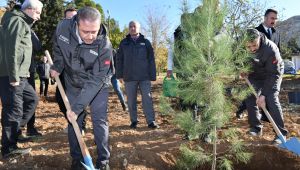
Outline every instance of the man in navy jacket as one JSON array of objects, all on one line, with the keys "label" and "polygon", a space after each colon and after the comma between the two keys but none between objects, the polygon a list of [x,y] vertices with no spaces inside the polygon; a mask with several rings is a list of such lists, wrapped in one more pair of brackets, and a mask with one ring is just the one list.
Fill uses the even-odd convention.
[{"label": "man in navy jacket", "polygon": [[156,81],[156,70],[154,54],[153,49],[150,42],[140,33],[140,24],[134,20],[129,23],[129,33],[126,38],[123,39],[120,44],[117,56],[117,62],[116,73],[117,79],[120,79],[125,82],[125,88],[127,96],[128,102],[128,107],[130,114],[131,123],[130,128],[136,128],[138,123],[137,114],[137,91],[139,87],[142,95],[142,99],[143,109],[146,116],[148,127],[154,129],[159,127],[155,122],[155,116],[152,99],[151,92],[151,81]]}]

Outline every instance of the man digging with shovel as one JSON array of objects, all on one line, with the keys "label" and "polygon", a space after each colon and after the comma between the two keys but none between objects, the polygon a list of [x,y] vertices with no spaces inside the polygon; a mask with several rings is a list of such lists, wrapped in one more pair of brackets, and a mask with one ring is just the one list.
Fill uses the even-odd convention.
[{"label": "man digging with shovel", "polygon": [[[82,129],[83,114],[81,114],[86,107],[90,105],[93,127],[98,156],[96,164],[96,169],[109,170],[109,160],[110,154],[108,142],[108,130],[107,113],[108,91],[108,85],[111,75],[111,67],[112,48],[104,27],[101,23],[101,15],[96,9],[89,7],[84,7],[78,11],[78,14],[69,20],[63,20],[57,27],[54,39],[54,48],[53,52],[54,60],[54,64],[51,68],[51,76],[54,77],[58,76],[64,70],[65,90],[71,106],[71,111],[67,111],[67,116],[70,122],[76,119],[81,131]],[[70,147],[70,151],[72,158],[72,162],[71,169],[83,169],[81,162],[83,162],[83,157],[73,127],[70,123],[68,129],[68,135]]]},{"label": "man digging with shovel", "polygon": [[[255,29],[248,29],[246,33],[246,47],[249,53],[253,55],[252,65],[252,69],[250,73],[240,75],[245,78],[248,78],[257,93],[259,94],[257,98],[253,95],[249,96],[246,100],[247,109],[248,113],[248,121],[250,125],[250,129],[249,134],[255,136],[262,136],[262,128],[263,126],[260,121],[261,115],[259,112],[259,107],[266,107],[269,111],[275,123],[284,137],[285,139],[288,132],[284,127],[283,115],[281,107],[278,96],[279,96],[280,86],[282,81],[283,67],[283,62],[278,48],[275,43],[267,39],[267,37]],[[274,144],[280,144],[282,141],[276,136],[273,141]]]}]

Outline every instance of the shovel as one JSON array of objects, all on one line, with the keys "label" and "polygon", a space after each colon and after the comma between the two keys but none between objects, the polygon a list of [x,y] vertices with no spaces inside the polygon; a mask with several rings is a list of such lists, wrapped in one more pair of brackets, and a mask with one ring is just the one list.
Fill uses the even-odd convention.
[{"label": "shovel", "polygon": [[[81,162],[84,167],[88,170],[95,170],[90,154],[86,145],[80,132],[80,130],[76,120],[72,120],[71,123],[74,129],[77,139],[79,143],[82,154],[84,159],[84,163]],[[57,77],[54,77],[57,84],[63,100],[67,111],[71,111],[71,107],[68,99],[66,95],[60,80],[58,75]],[[51,66],[52,64],[53,66],[53,62],[49,53],[47,49],[45,52],[45,54]]]},{"label": "shovel", "polygon": [[[300,156],[300,141],[295,137],[293,137],[288,140],[286,140],[279,129],[275,123],[273,119],[268,111],[264,105],[262,108],[269,121],[270,121],[277,135],[281,141],[282,143],[278,146],[280,147],[288,150],[294,153],[299,156]],[[249,78],[245,78],[246,81],[248,85],[252,90],[254,94],[256,97],[257,98],[259,97],[254,89],[252,85],[248,79]]]}]

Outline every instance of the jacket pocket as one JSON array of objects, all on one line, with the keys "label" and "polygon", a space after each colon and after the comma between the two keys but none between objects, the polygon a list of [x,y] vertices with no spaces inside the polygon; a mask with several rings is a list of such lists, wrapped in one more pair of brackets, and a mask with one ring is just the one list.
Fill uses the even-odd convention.
[{"label": "jacket pocket", "polygon": [[80,55],[80,62],[83,67],[85,71],[92,70],[93,70],[93,68],[98,57],[98,53],[91,49],[88,49],[89,52],[88,53],[85,49],[84,52],[85,50],[84,54]]},{"label": "jacket pocket", "polygon": [[147,50],[146,46],[139,45],[137,48],[137,56],[138,54],[137,58],[139,59],[143,59],[143,60],[147,59]]}]

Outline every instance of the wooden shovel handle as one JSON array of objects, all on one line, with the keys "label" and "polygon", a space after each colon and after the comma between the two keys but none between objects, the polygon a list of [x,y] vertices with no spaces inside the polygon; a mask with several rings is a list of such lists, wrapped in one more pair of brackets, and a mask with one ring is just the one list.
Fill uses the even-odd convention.
[{"label": "wooden shovel handle", "polygon": [[[278,137],[281,136],[281,137],[283,136],[281,132],[275,123],[273,119],[268,111],[264,105],[262,108],[269,121],[270,121]],[[253,93],[256,97],[257,98],[259,97],[251,83],[248,78],[244,78],[250,88],[252,89]],[[285,142],[287,141],[283,138],[285,141],[283,142]]]},{"label": "wooden shovel handle", "polygon": [[[83,157],[88,156],[90,156],[90,154],[86,145],[81,134],[78,124],[76,120],[72,120],[71,123],[73,127],[78,141],[80,146]],[[54,78],[58,86],[58,88],[62,97],[64,103],[68,113],[68,111],[71,111],[71,107],[68,99],[65,92],[61,82],[59,78],[59,76],[54,77]],[[45,54],[51,66],[52,64],[53,66],[53,62],[51,57],[47,49],[45,52]]]}]

